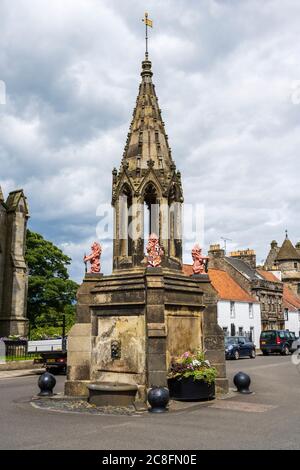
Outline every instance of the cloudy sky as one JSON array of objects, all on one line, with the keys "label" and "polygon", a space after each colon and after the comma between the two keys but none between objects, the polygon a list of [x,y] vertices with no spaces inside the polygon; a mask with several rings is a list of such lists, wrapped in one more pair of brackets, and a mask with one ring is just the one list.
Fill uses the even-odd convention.
[{"label": "cloudy sky", "polygon": [[[154,22],[154,28],[151,32],[150,54],[153,64],[154,80],[175,161],[182,172],[186,203],[204,204],[204,246],[220,241],[221,236],[230,238],[229,249],[254,247],[259,262],[266,257],[270,240],[275,238],[281,243],[286,227],[293,242],[300,240],[299,199],[300,97],[300,68],[299,49],[300,1],[296,0],[153,0],[142,2],[138,0],[0,0],[0,79],[6,83],[6,104],[0,104],[0,182],[5,193],[23,186],[29,201],[31,214],[30,227],[62,247],[73,259],[70,275],[78,281],[83,275],[82,256],[96,236],[96,227],[99,222],[98,204],[111,203],[111,169],[119,165],[138,89],[140,66],[144,51],[144,27],[141,19],[146,8]],[[103,265],[106,274],[111,270],[112,244],[105,241]],[[189,247],[186,246],[185,260],[189,261]]]}]

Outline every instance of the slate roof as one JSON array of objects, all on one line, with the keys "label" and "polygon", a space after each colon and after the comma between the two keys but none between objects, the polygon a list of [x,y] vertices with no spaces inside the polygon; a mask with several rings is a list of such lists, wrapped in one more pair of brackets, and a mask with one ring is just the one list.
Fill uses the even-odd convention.
[{"label": "slate roof", "polygon": [[247,279],[251,281],[256,279],[261,280],[264,278],[254,269],[249,266],[249,264],[242,260],[237,258],[227,257],[225,257],[226,261],[229,263],[236,269],[244,275]]},{"label": "slate roof", "polygon": [[288,238],[286,238],[283,243],[276,258],[276,261],[297,260],[300,260],[300,255],[292,243]]}]

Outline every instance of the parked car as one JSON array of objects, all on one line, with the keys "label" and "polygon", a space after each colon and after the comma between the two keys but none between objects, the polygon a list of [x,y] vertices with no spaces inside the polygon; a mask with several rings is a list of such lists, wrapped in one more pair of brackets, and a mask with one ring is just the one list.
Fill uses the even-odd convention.
[{"label": "parked car", "polygon": [[67,370],[67,352],[63,351],[54,351],[52,352],[45,352],[41,354],[43,363],[46,370],[47,371],[54,374],[63,373],[61,374],[66,374]]},{"label": "parked car", "polygon": [[292,350],[292,344],[294,340],[294,336],[287,330],[268,330],[262,332],[260,336],[260,348],[263,354],[263,355],[267,355],[271,353],[279,353],[283,355],[288,355]]},{"label": "parked car", "polygon": [[256,349],[255,344],[246,337],[240,336],[236,337],[225,337],[225,353],[226,359],[233,359],[237,360],[241,357],[249,357],[253,360],[256,356]]}]

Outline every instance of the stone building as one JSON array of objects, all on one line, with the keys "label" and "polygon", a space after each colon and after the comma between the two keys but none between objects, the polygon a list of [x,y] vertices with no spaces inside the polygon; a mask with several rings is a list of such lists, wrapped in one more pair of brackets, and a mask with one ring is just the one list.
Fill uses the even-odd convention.
[{"label": "stone building", "polygon": [[[120,168],[113,170],[112,193],[112,202],[114,213],[113,271],[109,277],[98,274],[87,274],[78,292],[77,322],[71,331],[68,341],[68,374],[65,391],[69,395],[86,395],[91,383],[104,384],[127,384],[137,387],[137,400],[145,401],[147,388],[152,385],[165,386],[168,366],[172,357],[192,349],[203,348],[218,371],[217,390],[222,393],[228,389],[224,352],[224,333],[217,323],[217,295],[206,274],[195,278],[186,276],[182,271],[181,207],[183,200],[181,177],[172,157],[152,78],[151,63],[147,56],[142,63],[141,82]],[[148,267],[145,255],[145,242],[151,232],[155,232],[159,237],[164,253],[161,267]]]},{"label": "stone building", "polygon": [[28,279],[25,258],[26,228],[29,215],[27,202],[22,189],[10,193],[5,202],[1,188],[0,189],[0,336],[19,335],[24,337],[27,333],[28,320],[26,318],[27,290],[27,283]]},{"label": "stone building", "polygon": [[261,312],[262,330],[271,329],[284,329],[283,292],[283,285],[277,277],[263,269],[256,268],[256,258],[254,250],[243,250],[232,252],[229,256],[225,256],[225,251],[218,245],[211,245],[209,252],[210,261],[209,264],[210,268],[221,269],[225,270],[243,289],[260,302],[261,308]]},{"label": "stone building", "polygon": [[282,281],[286,285],[296,294],[300,294],[300,243],[298,243],[294,246],[286,233],[286,237],[281,247],[274,239],[271,243],[271,247],[265,263],[264,268],[269,271],[279,272]]},{"label": "stone building", "polygon": [[[223,330],[225,336],[248,336],[258,346],[261,330],[261,313],[259,300],[248,293],[224,270],[209,268],[208,274],[213,286],[218,294],[218,324]],[[193,271],[192,265],[183,265],[183,271],[187,274],[191,275]]]}]

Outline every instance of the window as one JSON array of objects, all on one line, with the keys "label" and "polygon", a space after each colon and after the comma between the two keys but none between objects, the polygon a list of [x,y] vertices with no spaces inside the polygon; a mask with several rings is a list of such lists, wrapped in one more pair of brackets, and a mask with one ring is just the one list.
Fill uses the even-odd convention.
[{"label": "window", "polygon": [[234,337],[236,333],[235,323],[234,325],[232,322],[231,327],[231,336]]},{"label": "window", "polygon": [[298,267],[298,263],[296,261],[294,264],[294,268],[297,269]]},{"label": "window", "polygon": [[240,327],[238,328],[239,332],[239,336],[243,336],[244,334],[244,328],[242,327]]},{"label": "window", "polygon": [[288,321],[288,308],[285,308],[284,311],[284,321]]},{"label": "window", "polygon": [[254,327],[250,327],[250,341],[254,342],[255,338],[254,333]]},{"label": "window", "polygon": [[249,303],[249,318],[252,319],[254,318],[253,308],[253,304],[251,303]]},{"label": "window", "polygon": [[228,328],[229,327],[223,327],[223,331],[226,338],[229,334],[228,329]]},{"label": "window", "polygon": [[261,338],[271,341],[275,341],[276,339],[276,333],[273,331],[263,331],[261,334]]},{"label": "window", "polygon": [[230,304],[230,318],[235,318],[235,302],[231,301]]}]

